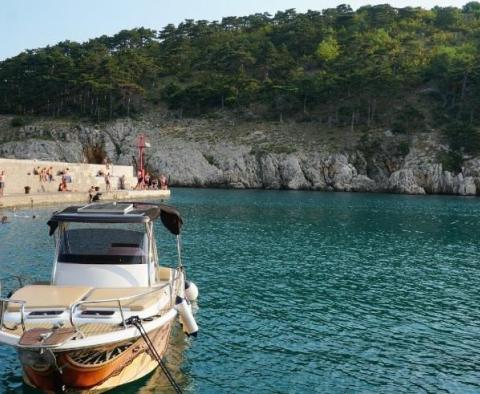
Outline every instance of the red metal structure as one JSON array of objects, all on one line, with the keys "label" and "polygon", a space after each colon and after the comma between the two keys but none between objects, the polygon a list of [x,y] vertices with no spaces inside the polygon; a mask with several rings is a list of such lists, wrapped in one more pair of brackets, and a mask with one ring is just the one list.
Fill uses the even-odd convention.
[{"label": "red metal structure", "polygon": [[139,154],[137,170],[139,170],[140,171],[142,180],[144,179],[145,173],[145,146],[146,148],[145,140],[145,136],[141,133],[138,137],[138,144]]}]

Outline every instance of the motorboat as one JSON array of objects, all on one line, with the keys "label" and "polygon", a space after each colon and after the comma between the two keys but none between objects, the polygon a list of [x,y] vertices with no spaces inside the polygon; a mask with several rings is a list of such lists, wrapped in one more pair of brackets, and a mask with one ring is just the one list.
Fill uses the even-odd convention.
[{"label": "motorboat", "polygon": [[[183,220],[176,208],[167,205],[138,202],[118,202],[114,203],[93,203],[83,206],[72,206],[54,213],[48,222],[50,235],[55,239],[55,252],[50,281],[33,283],[19,288],[8,297],[1,299],[0,343],[12,346],[17,350],[25,382],[29,385],[46,392],[103,392],[142,378],[160,365],[177,392],[182,391],[162,361],[177,317],[187,335],[197,335],[198,327],[193,316],[191,304],[198,296],[198,290],[194,284],[186,280],[186,270],[182,263],[180,235]],[[176,239],[177,260],[172,267],[160,265],[153,225],[158,219]]]}]

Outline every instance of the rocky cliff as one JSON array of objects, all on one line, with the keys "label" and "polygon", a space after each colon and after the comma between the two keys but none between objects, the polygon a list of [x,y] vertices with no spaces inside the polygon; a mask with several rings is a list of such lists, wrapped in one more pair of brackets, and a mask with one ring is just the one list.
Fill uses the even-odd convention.
[{"label": "rocky cliff", "polygon": [[464,157],[462,169],[455,173],[444,170],[439,157],[449,150],[434,131],[416,135],[394,135],[386,129],[365,135],[348,131],[325,131],[321,126],[313,124],[280,124],[252,122],[237,123],[223,119],[179,120],[165,116],[151,116],[141,120],[120,120],[98,125],[67,121],[37,120],[27,126],[13,128],[9,117],[0,118],[0,158],[43,159],[65,161],[82,161],[93,152],[107,156],[116,164],[131,164],[136,151],[136,136],[141,132],[146,135],[152,146],[148,151],[148,166],[153,172],[169,174],[171,185],[201,187],[250,188],[368,192],[388,192],[414,194],[447,194],[470,195],[480,194],[480,158]]}]

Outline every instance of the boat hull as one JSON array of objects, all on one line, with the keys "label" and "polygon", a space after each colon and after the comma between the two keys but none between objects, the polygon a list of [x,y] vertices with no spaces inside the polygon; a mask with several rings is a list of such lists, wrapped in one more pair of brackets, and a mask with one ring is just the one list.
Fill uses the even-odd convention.
[{"label": "boat hull", "polygon": [[[23,370],[25,383],[31,386],[46,392],[58,392],[67,388],[69,392],[103,392],[139,379],[153,371],[159,365],[156,361],[144,340],[140,337],[135,340],[101,347],[55,353],[45,349],[41,355],[38,350],[26,349],[19,350],[19,356]],[[160,356],[164,354],[168,345],[172,322],[150,332],[149,336]]]}]

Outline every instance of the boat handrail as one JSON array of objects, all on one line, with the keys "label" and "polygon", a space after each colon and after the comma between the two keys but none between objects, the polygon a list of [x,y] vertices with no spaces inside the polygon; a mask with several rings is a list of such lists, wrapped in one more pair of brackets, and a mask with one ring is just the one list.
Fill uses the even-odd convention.
[{"label": "boat handrail", "polygon": [[4,315],[8,308],[8,303],[20,304],[21,323],[23,332],[25,332],[25,307],[26,301],[20,300],[15,300],[8,298],[0,298],[1,307],[0,326],[0,330],[2,330],[4,326]]},{"label": "boat handrail", "polygon": [[97,300],[85,300],[79,301],[73,304],[70,308],[70,322],[73,328],[77,328],[74,322],[74,314],[76,309],[80,306],[86,304],[95,304],[100,303],[117,302],[118,306],[122,320],[122,324],[124,328],[128,328],[125,321],[124,313],[122,305],[122,301],[129,301],[146,296],[150,295],[154,293],[169,287],[171,293],[172,291],[172,283],[168,281],[168,283],[158,286],[153,290],[143,293],[137,294],[130,296],[114,298]]},{"label": "boat handrail", "polygon": [[[155,286],[154,290],[130,296],[98,300],[84,300],[76,302],[69,307],[70,311],[69,319],[72,327],[74,327],[77,331],[81,332],[76,326],[74,320],[74,311],[80,306],[84,304],[95,304],[100,303],[115,302],[117,303],[122,320],[122,324],[125,329],[128,328],[125,320],[124,311],[122,306],[122,302],[129,301],[146,296],[147,296],[164,289],[168,287],[170,291],[171,300],[170,301],[171,306],[173,306],[174,298],[173,290],[176,282],[179,280],[180,276],[175,274],[172,280],[160,286]],[[20,304],[20,322],[24,333],[25,331],[25,313],[26,301],[0,297],[0,303],[1,307],[0,312],[0,330],[2,330],[4,326],[4,316],[7,311],[9,302],[10,303]],[[178,268],[173,271],[177,272]]]},{"label": "boat handrail", "polygon": [[[117,302],[122,320],[122,324],[124,328],[127,328],[123,309],[122,305],[122,301],[129,301],[149,295],[169,287],[171,293],[172,289],[172,283],[169,282],[157,287],[151,291],[130,296],[98,300],[85,300],[74,303],[70,308],[70,322],[73,328],[77,329],[73,319],[75,310],[80,306],[84,304],[91,304],[111,302]],[[0,331],[4,326],[4,315],[8,308],[8,303],[20,304],[20,314],[22,329],[25,333],[25,309],[26,301],[22,300],[15,300],[8,298],[0,298],[1,307],[0,324]]]}]

